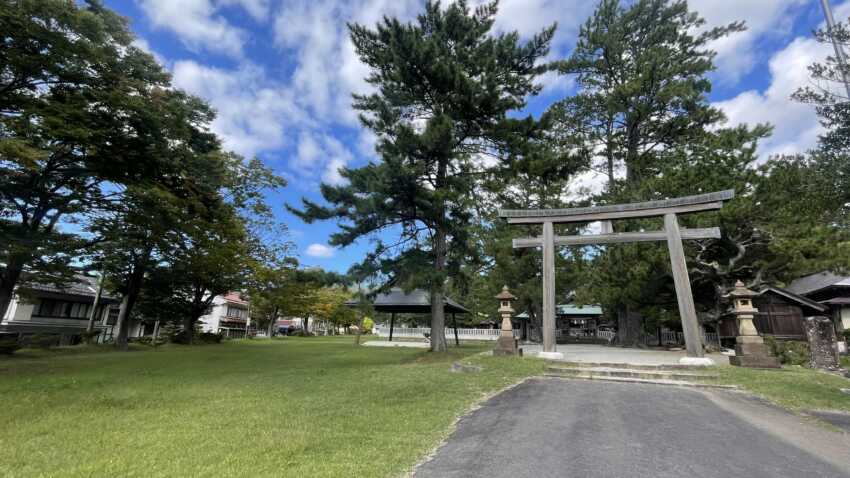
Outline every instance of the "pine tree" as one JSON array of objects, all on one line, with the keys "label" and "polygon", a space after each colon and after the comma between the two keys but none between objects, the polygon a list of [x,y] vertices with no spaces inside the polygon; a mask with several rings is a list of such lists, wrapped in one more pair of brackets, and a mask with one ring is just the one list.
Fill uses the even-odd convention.
[{"label": "pine tree", "polygon": [[742,23],[734,23],[721,27],[702,29],[705,22],[697,13],[689,11],[686,1],[656,0],[640,0],[627,7],[622,6],[620,0],[603,0],[591,17],[580,29],[578,42],[569,59],[561,63],[562,72],[575,75],[581,91],[553,106],[553,113],[563,118],[573,135],[581,138],[587,148],[597,151],[608,177],[609,189],[615,189],[617,173],[624,168],[628,189],[657,172],[659,151],[691,140],[702,135],[706,128],[723,120],[722,112],[709,105],[706,96],[712,85],[705,75],[714,69],[714,52],[707,47],[709,43],[744,28]]},{"label": "pine tree", "polygon": [[[714,69],[711,42],[743,29],[741,22],[713,28],[704,28],[705,22],[698,14],[689,10],[686,2],[677,0],[638,0],[626,6],[617,0],[603,0],[589,20],[580,29],[577,45],[570,58],[560,64],[562,73],[575,75],[580,92],[553,105],[549,113],[555,119],[556,134],[570,136],[586,150],[593,153],[590,163],[608,176],[606,192],[594,198],[597,203],[615,203],[657,199],[706,192],[713,187],[703,176],[692,182],[655,181],[683,168],[688,171],[694,158],[689,152],[722,143],[710,130],[720,127],[725,118],[706,98],[712,86],[706,75]],[[629,244],[599,248],[583,286],[582,298],[594,298],[618,315],[621,342],[632,343],[638,341],[642,320],[640,312],[651,312],[656,316],[676,316],[659,312],[675,303],[669,272],[669,260],[664,244]],[[724,136],[722,151],[749,151],[752,143],[766,133],[761,127],[741,134]],[[659,229],[658,220],[619,221],[614,227],[623,230]],[[738,155],[741,159],[751,160],[752,155]]]},{"label": "pine tree", "polygon": [[548,68],[539,61],[547,54],[555,26],[551,26],[521,45],[518,33],[490,34],[497,10],[496,1],[471,10],[463,0],[442,7],[439,2],[430,2],[415,22],[404,24],[393,18],[386,18],[373,29],[357,24],[349,25],[351,37],[360,59],[372,69],[367,81],[376,88],[376,93],[354,96],[354,107],[361,112],[361,122],[377,135],[380,161],[357,169],[341,170],[348,184],[341,186],[322,185],[321,192],[330,205],[326,207],[304,200],[305,210],[296,212],[307,221],[336,218],[342,221],[341,231],[331,236],[332,245],[345,246],[364,236],[387,230],[399,239],[388,244],[379,241],[359,270],[384,276],[387,282],[410,287],[425,286],[431,291],[431,350],[445,351],[444,289],[447,276],[455,274],[470,251],[468,228],[471,217],[471,192],[483,167],[482,155],[494,155],[517,130],[525,130],[532,120],[509,119],[506,113],[524,108],[527,95],[536,94],[540,88],[533,80]]}]

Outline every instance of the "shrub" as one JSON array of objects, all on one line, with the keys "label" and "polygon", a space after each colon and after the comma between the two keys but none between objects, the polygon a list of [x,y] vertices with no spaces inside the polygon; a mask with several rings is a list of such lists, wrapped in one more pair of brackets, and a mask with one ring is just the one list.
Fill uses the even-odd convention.
[{"label": "shrub", "polygon": [[371,334],[374,325],[374,321],[370,318],[369,319],[368,317],[363,319],[362,326],[363,330],[362,331],[363,334]]},{"label": "shrub", "polygon": [[843,330],[841,335],[842,335],[844,341],[849,342],[850,342],[850,329],[847,329]]},{"label": "shrub", "polygon": [[168,342],[177,343],[175,339],[180,330],[176,324],[170,322],[161,326],[159,334],[162,339]]},{"label": "shrub", "polygon": [[102,332],[99,330],[93,330],[90,332],[86,331],[82,331],[80,335],[84,343],[90,343],[95,341],[97,336]]},{"label": "shrub", "polygon": [[5,336],[0,338],[0,354],[7,355],[11,355],[17,350],[21,348],[16,336]]},{"label": "shrub", "polygon": [[771,353],[779,359],[782,364],[797,365],[808,365],[810,358],[810,351],[808,343],[800,341],[779,341],[773,337],[769,336],[765,338],[765,343],[768,347]]},{"label": "shrub", "polygon": [[59,344],[60,337],[57,335],[49,334],[37,333],[32,335],[29,339],[29,345],[32,347],[44,349],[48,349]]},{"label": "shrub", "polygon": [[200,342],[205,343],[221,343],[223,336],[222,334],[213,333],[209,332],[203,332],[197,336]]},{"label": "shrub", "polygon": [[190,343],[189,334],[184,330],[178,330],[171,338],[171,342],[176,344],[187,345]]}]

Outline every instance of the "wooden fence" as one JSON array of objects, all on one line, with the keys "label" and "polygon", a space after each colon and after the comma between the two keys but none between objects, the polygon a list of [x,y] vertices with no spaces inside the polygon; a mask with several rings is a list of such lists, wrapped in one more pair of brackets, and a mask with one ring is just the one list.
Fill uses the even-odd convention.
[{"label": "wooden fence", "polygon": [[[646,345],[652,346],[661,345],[685,345],[683,332],[669,331],[662,331],[661,336],[661,342],[659,345],[659,339],[657,334],[647,334],[642,337],[642,342]],[[718,334],[714,333],[701,332],[704,343],[719,346],[720,344]]]}]

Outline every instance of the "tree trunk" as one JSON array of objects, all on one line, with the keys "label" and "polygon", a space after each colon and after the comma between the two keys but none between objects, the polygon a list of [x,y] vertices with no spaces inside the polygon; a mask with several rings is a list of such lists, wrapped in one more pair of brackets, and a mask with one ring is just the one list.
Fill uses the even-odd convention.
[{"label": "tree trunk", "polygon": [[608,193],[612,193],[614,189],[615,173],[615,157],[614,152],[613,129],[613,118],[609,117],[606,126],[606,145],[607,167],[607,175],[608,183],[606,188]]},{"label": "tree trunk", "polygon": [[357,331],[355,335],[355,345],[359,345],[361,341],[361,337],[363,333],[363,329],[365,320],[365,315],[361,315],[361,317],[358,323],[358,327]]},{"label": "tree trunk", "polygon": [[619,345],[628,346],[637,346],[640,342],[640,334],[642,318],[640,314],[631,311],[628,306],[619,306],[617,310],[618,320],[618,330],[617,337]]},{"label": "tree trunk", "polygon": [[444,286],[442,278],[442,273],[445,269],[446,257],[446,232],[439,226],[435,232],[434,243],[435,267],[437,274],[431,285],[431,351],[436,352],[446,352],[448,349],[445,335]]},{"label": "tree trunk", "polygon": [[96,314],[99,304],[103,290],[104,274],[101,272],[98,283],[98,289],[96,293],[90,313],[86,329],[86,333],[85,341],[87,344],[92,342],[92,335]]},{"label": "tree trunk", "polygon": [[154,326],[152,337],[151,345],[155,347],[157,346],[157,343],[159,334],[160,324],[160,320],[156,320]]},{"label": "tree trunk", "polygon": [[183,330],[187,338],[188,344],[192,345],[194,341],[194,326],[197,319],[194,314],[190,314],[192,315],[185,316],[182,321]]},{"label": "tree trunk", "polygon": [[21,276],[23,268],[21,264],[18,263],[11,258],[9,262],[0,275],[0,322],[5,315],[11,303],[14,294],[14,290]]},{"label": "tree trunk", "polygon": [[122,299],[117,320],[118,332],[115,341],[115,348],[126,351],[128,348],[128,338],[130,323],[129,318],[142,287],[145,271],[152,249],[148,248],[134,262],[132,271],[127,284],[126,291]]},{"label": "tree trunk", "polygon": [[309,335],[309,316],[307,316],[302,318],[302,332],[305,336]]},{"label": "tree trunk", "polygon": [[277,321],[277,317],[279,313],[279,307],[276,306],[274,310],[273,315],[270,319],[267,331],[268,335],[269,338],[273,337],[274,332],[275,330],[275,326]]},{"label": "tree trunk", "polygon": [[528,321],[529,323],[530,329],[528,333],[528,340],[538,343],[542,343],[543,338],[542,335],[542,318],[540,314],[536,313],[533,303],[527,309],[529,313],[529,317]]}]

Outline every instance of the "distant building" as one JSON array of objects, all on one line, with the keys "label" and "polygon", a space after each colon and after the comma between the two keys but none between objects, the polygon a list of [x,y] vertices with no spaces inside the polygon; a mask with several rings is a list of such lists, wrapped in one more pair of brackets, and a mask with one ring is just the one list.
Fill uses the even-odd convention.
[{"label": "distant building", "polygon": [[[98,278],[77,274],[70,283],[59,287],[52,284],[27,284],[27,293],[15,295],[0,324],[0,334],[14,334],[23,338],[36,334],[57,335],[61,345],[72,345],[80,342],[81,336],[86,329],[98,287]],[[221,333],[227,337],[245,337],[248,329],[249,319],[249,302],[235,291],[214,298],[208,314],[201,317],[199,322],[203,331]],[[96,341],[101,342],[112,340],[118,331],[116,327],[120,300],[104,290],[95,311],[94,330],[100,331]],[[153,335],[154,330],[154,320],[131,320],[127,336],[131,338]]]},{"label": "distant building", "polygon": [[821,272],[794,280],[788,285],[787,290],[825,305],[829,307],[829,313],[824,315],[830,315],[836,326],[837,332],[850,329],[850,277],[826,272]]},{"label": "distant building", "polygon": [[[79,342],[82,333],[86,329],[98,287],[98,278],[77,274],[70,283],[59,287],[52,284],[30,284],[26,286],[28,293],[22,294],[16,293],[0,324],[0,333],[24,336],[36,334],[58,335],[60,344],[67,345]],[[117,330],[113,330],[118,316],[118,299],[104,292],[95,311],[94,329],[101,332],[96,340],[103,341],[112,337]],[[132,321],[129,336],[133,337],[141,333],[143,325],[137,321]]]},{"label": "distant building", "polygon": [[[607,325],[603,321],[603,309],[598,305],[583,305],[570,303],[557,305],[555,310],[556,320],[556,336],[561,337],[596,337],[600,331],[600,327]],[[526,339],[531,336],[531,330],[535,327],[529,320],[527,311],[514,316],[514,328],[519,329],[521,338]]]},{"label": "distant building", "polygon": [[250,306],[249,301],[238,292],[229,292],[223,295],[216,296],[213,300],[212,304],[207,313],[200,318],[199,322],[203,332],[220,333],[229,338],[238,338],[247,336],[250,320]]}]

